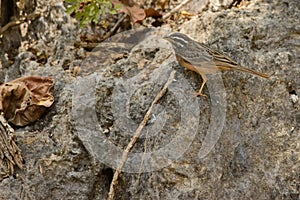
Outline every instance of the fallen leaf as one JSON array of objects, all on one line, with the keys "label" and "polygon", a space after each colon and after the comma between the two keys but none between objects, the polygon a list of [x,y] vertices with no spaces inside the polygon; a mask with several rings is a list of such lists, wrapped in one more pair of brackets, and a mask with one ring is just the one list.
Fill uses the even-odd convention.
[{"label": "fallen leaf", "polygon": [[132,23],[141,22],[146,18],[149,17],[153,17],[154,19],[161,18],[162,16],[158,11],[153,8],[143,9],[141,8],[131,0],[111,0],[111,1],[114,6],[121,5],[122,5],[121,10],[120,8],[119,12],[127,13],[125,14],[129,15]]},{"label": "fallen leaf", "polygon": [[181,11],[179,17],[179,19],[185,18],[190,19],[197,14],[186,12],[188,11]]},{"label": "fallen leaf", "polygon": [[130,16],[130,18],[132,23],[136,23],[136,22],[144,20],[146,18],[146,14],[144,9],[140,8],[138,5],[131,3],[133,2],[127,1],[123,1],[113,0],[111,1],[115,6],[120,4],[123,5],[119,12],[123,12]]},{"label": "fallen leaf", "polygon": [[160,0],[157,2],[155,2],[157,5],[159,7],[163,10],[169,9],[169,7],[170,1],[168,0]]},{"label": "fallen leaf", "polygon": [[146,17],[153,17],[155,19],[163,17],[162,16],[162,14],[153,8],[151,7],[147,9],[145,9]]},{"label": "fallen leaf", "polygon": [[136,22],[144,20],[146,18],[146,14],[144,10],[135,5],[131,7],[127,6],[123,6],[121,10],[123,12],[129,15],[132,22],[132,23],[136,23]]},{"label": "fallen leaf", "polygon": [[80,73],[81,69],[81,67],[79,66],[75,66],[71,73],[72,73],[72,76],[75,77]]},{"label": "fallen leaf", "polygon": [[145,65],[148,61],[146,59],[142,59],[137,63],[138,67],[139,70],[143,69]]},{"label": "fallen leaf", "polygon": [[0,85],[0,111],[4,112],[5,118],[10,122],[18,126],[24,126],[35,121],[40,118],[47,108],[53,104],[54,100],[54,79],[51,77],[47,78],[35,76],[29,76],[27,77],[23,77],[4,84]]}]

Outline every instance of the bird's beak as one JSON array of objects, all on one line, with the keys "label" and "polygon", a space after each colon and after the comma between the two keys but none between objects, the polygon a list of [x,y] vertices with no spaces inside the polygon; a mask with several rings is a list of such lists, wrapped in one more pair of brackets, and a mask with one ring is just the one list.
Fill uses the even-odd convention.
[{"label": "bird's beak", "polygon": [[168,41],[171,42],[172,40],[172,39],[166,36],[164,36],[163,39]]}]

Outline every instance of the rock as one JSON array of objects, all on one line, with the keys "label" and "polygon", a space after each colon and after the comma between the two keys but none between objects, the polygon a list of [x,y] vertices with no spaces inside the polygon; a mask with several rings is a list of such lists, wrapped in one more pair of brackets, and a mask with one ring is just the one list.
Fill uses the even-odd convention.
[{"label": "rock", "polygon": [[[160,39],[169,29],[150,29],[134,30],[120,34],[101,44],[91,52],[84,53],[72,46],[80,32],[59,4],[49,7],[49,18],[45,17],[34,23],[40,32],[36,37],[39,45],[44,44],[48,47],[45,52],[49,55],[44,64],[39,63],[32,52],[20,53],[17,60],[10,69],[4,69],[3,76],[10,80],[17,76],[13,73],[16,69],[21,75],[34,75],[55,76],[55,104],[44,117],[31,126],[15,130],[18,145],[21,149],[24,162],[24,170],[15,169],[15,175],[2,180],[0,184],[0,199],[106,199],[114,170],[119,165],[123,151],[129,142],[156,95],[160,91],[172,70],[176,70],[176,78],[169,87],[167,92],[155,106],[151,118],[134,146],[117,184],[115,199],[299,199],[300,172],[299,121],[299,101],[291,102],[300,94],[299,79],[300,70],[299,65],[299,5],[297,1],[274,1],[260,0],[240,8],[218,9],[211,8],[181,26],[181,32],[185,33],[197,40],[224,52],[243,65],[273,75],[267,80],[237,72],[226,72],[212,76],[204,90],[211,98],[194,97],[192,92],[198,90],[201,83],[201,77],[178,66],[170,44]],[[199,156],[200,149],[208,144],[210,150],[206,156]],[[206,137],[218,130],[217,138],[210,137],[214,143],[207,143]],[[75,78],[70,71],[78,66],[80,70]],[[60,26],[55,26],[55,20],[59,21]],[[39,1],[39,6],[43,5],[43,1]],[[214,80],[223,80],[217,84]]]}]

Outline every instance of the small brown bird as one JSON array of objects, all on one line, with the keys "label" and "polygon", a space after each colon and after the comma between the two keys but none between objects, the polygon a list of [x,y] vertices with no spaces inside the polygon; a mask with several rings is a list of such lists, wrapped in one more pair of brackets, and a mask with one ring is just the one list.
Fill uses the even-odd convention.
[{"label": "small brown bird", "polygon": [[206,95],[202,93],[203,88],[207,80],[206,75],[208,74],[215,73],[219,71],[226,71],[235,70],[252,74],[266,78],[271,77],[267,74],[255,71],[256,70],[249,69],[241,66],[229,57],[202,44],[193,40],[187,36],[181,33],[176,32],[165,36],[163,38],[169,41],[172,45],[175,52],[176,57],[179,63],[186,68],[195,72],[201,75],[203,82],[199,90],[196,94],[197,96],[201,95],[206,97]]}]

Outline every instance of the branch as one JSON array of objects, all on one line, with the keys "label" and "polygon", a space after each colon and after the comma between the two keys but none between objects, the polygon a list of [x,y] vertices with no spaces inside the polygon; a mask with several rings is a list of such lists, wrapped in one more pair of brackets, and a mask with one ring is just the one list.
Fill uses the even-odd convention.
[{"label": "branch", "polygon": [[124,151],[122,157],[121,162],[117,168],[114,174],[113,179],[110,186],[110,190],[109,191],[107,200],[113,200],[114,196],[114,186],[118,185],[117,184],[117,180],[121,171],[127,160],[129,154],[131,150],[141,134],[142,130],[146,125],[150,118],[154,105],[155,104],[162,98],[167,91],[168,86],[171,84],[174,79],[176,71],[174,70],[173,70],[170,75],[167,82],[166,82],[164,86],[161,90],[157,95],[151,104],[151,105],[148,110],[144,117],[144,118],[140,124],[131,140]]},{"label": "branch", "polygon": [[169,12],[164,15],[163,18],[164,19],[165,19],[169,18],[172,14],[176,12],[184,6],[192,1],[193,0],[186,0],[184,1],[177,6]]},{"label": "branch", "polygon": [[40,16],[40,13],[32,13],[27,16],[23,17],[22,18],[18,20],[12,21],[8,23],[4,26],[1,28],[0,29],[0,35],[1,35],[5,32],[10,28],[14,26],[16,26],[20,24],[25,22],[26,21],[30,20],[31,21],[35,20],[36,18]]}]

